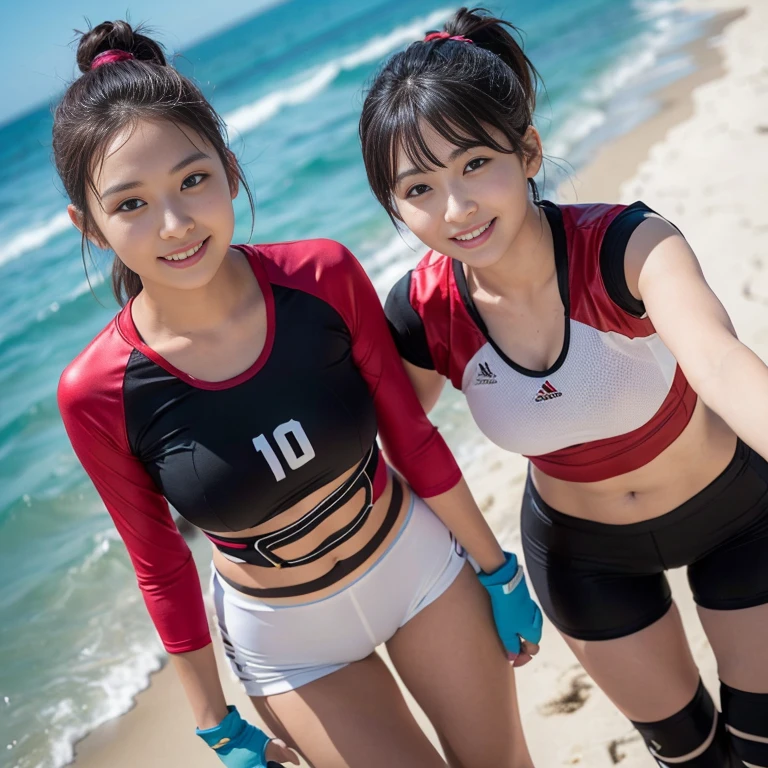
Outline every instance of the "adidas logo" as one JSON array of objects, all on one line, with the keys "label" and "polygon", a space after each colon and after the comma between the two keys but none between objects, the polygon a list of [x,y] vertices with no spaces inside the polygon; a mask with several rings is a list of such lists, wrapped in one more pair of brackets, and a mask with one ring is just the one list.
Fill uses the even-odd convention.
[{"label": "adidas logo", "polygon": [[554,399],[562,396],[562,392],[558,391],[547,379],[539,390],[535,398],[535,402],[539,402]]},{"label": "adidas logo", "polygon": [[477,375],[475,383],[479,385],[492,384],[497,384],[497,379],[496,374],[492,372],[488,364],[486,363],[479,363],[478,366],[479,369]]}]

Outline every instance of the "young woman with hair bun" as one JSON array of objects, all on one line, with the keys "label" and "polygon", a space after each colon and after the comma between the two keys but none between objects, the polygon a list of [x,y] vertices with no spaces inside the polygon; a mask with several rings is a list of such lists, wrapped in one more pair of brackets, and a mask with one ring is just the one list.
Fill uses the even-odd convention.
[{"label": "young woman with hair bun", "polygon": [[[727,314],[704,279],[695,256],[678,228],[642,203],[561,205],[539,199],[534,179],[542,164],[542,142],[533,122],[538,75],[515,38],[516,28],[481,9],[462,8],[439,30],[391,57],[378,73],[365,99],[360,125],[363,156],[372,191],[396,224],[404,224],[432,250],[393,287],[385,307],[393,335],[425,410],[433,407],[447,378],[463,392],[478,427],[498,446],[531,458],[522,509],[523,545],[529,574],[544,611],[593,678],[637,728],[658,765],[678,767],[768,766],[768,463],[768,369],[755,354],[739,342]],[[701,681],[664,573],[669,568],[685,566],[704,628],[719,664],[721,713]]]},{"label": "young woman with hair bun", "polygon": [[[437,730],[451,766],[529,768],[532,764],[521,729],[509,652],[522,664],[537,650],[541,620],[513,554],[504,553],[483,519],[448,448],[423,413],[400,362],[374,289],[355,258],[341,244],[325,239],[261,245],[233,245],[233,199],[245,185],[239,164],[227,145],[221,120],[196,86],[169,66],[158,44],[122,21],[101,23],[81,37],[77,57],[81,73],[56,109],[53,140],[55,163],[71,201],[68,209],[85,242],[114,251],[113,288],[122,309],[63,373],[57,397],[71,443],[124,540],[149,612],[185,688],[200,736],[228,768],[261,768],[270,761],[297,763],[297,752],[316,768],[446,765],[414,720],[375,647],[385,642],[395,667]],[[167,502],[211,540],[213,547],[212,597],[226,655],[264,721],[279,739],[271,739],[226,703],[218,677],[199,580],[189,549],[174,524]],[[400,479],[378,453],[378,434]],[[482,569],[479,580],[466,561],[465,549]]]}]

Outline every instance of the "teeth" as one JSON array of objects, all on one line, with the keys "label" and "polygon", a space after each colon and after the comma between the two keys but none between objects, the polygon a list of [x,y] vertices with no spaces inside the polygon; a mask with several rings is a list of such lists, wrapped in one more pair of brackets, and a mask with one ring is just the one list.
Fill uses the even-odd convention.
[{"label": "teeth", "polygon": [[488,223],[481,227],[465,235],[455,237],[454,239],[462,241],[468,241],[473,239],[477,237],[488,229],[493,221],[489,221]]},{"label": "teeth", "polygon": [[196,253],[201,248],[204,243],[204,241],[185,252],[184,252],[162,257],[163,259],[177,261],[184,260],[190,257]]}]

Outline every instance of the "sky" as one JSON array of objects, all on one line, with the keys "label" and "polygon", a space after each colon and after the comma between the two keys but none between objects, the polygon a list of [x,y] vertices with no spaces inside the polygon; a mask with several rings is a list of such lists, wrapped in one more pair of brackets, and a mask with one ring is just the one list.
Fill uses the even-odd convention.
[{"label": "sky", "polygon": [[252,16],[265,8],[287,0],[151,0],[25,0],[0,0],[2,24],[2,40],[0,50],[0,126],[17,116],[54,99],[76,75],[75,48],[70,46],[75,29],[86,30],[88,19],[95,25],[105,20],[127,18],[134,24],[144,21],[152,25],[157,39],[164,43],[170,52],[177,51],[195,41],[209,36],[241,19]]}]

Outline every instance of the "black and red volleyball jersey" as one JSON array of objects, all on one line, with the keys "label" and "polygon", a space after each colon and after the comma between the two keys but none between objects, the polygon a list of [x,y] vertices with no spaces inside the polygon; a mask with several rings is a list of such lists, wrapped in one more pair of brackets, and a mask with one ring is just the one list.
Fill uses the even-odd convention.
[{"label": "black and red volleyball jersey", "polygon": [[559,206],[545,201],[540,204],[552,229],[559,288],[565,311],[564,347],[551,368],[541,371],[527,369],[513,362],[491,338],[469,292],[462,264],[432,250],[394,286],[386,302],[386,313],[401,356],[415,365],[438,371],[465,393],[473,418],[487,437],[504,449],[525,455],[543,472],[563,480],[586,482],[602,480],[637,469],[656,457],[681,434],[692,414],[697,399],[676,361],[655,330],[642,305],[627,289],[623,257],[632,232],[652,211],[640,201],[630,206],[597,204]]},{"label": "black and red volleyball jersey", "polygon": [[[233,379],[215,383],[197,380],[179,371],[143,343],[132,321],[130,302],[64,371],[58,389],[59,407],[72,445],[109,511],[131,557],[145,601],[168,652],[197,650],[210,640],[197,573],[188,548],[171,518],[168,500],[186,520],[209,532],[241,531],[273,517],[356,465],[371,449],[379,431],[389,459],[421,497],[430,497],[447,491],[460,480],[460,469],[434,426],[427,420],[400,362],[377,295],[359,263],[342,245],[326,239],[242,247],[265,297],[268,329],[263,351],[251,367]],[[380,460],[374,480],[374,499],[386,485],[386,466]]]}]

